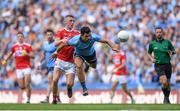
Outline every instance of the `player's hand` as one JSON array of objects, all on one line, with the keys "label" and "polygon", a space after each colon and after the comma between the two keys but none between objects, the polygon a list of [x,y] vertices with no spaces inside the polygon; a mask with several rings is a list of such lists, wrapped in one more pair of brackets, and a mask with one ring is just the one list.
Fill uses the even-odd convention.
[{"label": "player's hand", "polygon": [[156,60],[153,58],[151,58],[151,60],[154,64]]},{"label": "player's hand", "polygon": [[113,73],[116,73],[118,70],[116,67],[113,71]]},{"label": "player's hand", "polygon": [[168,53],[170,57],[174,54],[176,53],[172,51],[168,51]]},{"label": "player's hand", "polygon": [[69,39],[65,38],[60,40],[64,43],[67,43]]},{"label": "player's hand", "polygon": [[1,63],[2,65],[6,65],[7,61],[6,63],[6,60],[2,60]]},{"label": "player's hand", "polygon": [[56,59],[54,58],[57,58],[57,52],[55,52],[51,55],[50,60]]}]

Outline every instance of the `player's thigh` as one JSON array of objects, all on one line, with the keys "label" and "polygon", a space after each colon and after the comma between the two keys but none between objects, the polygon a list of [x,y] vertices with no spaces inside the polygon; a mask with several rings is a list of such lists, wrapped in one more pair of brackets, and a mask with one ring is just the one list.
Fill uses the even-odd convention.
[{"label": "player's thigh", "polygon": [[74,80],[75,74],[73,73],[68,73],[70,74],[66,74],[66,84],[70,86],[73,86],[74,84]]},{"label": "player's thigh", "polygon": [[29,87],[31,79],[31,69],[30,68],[27,68],[23,69],[24,77],[24,82],[25,80],[24,84],[25,82],[25,87]]},{"label": "player's thigh", "polygon": [[48,84],[51,84],[53,79],[53,76],[52,75],[48,75]]},{"label": "player's thigh", "polygon": [[118,81],[114,81],[113,83],[112,81],[112,87],[114,90],[117,86],[119,82]]},{"label": "player's thigh", "polygon": [[112,78],[111,82],[112,80],[112,86],[113,88],[117,87],[118,83],[119,83],[118,78],[118,76],[117,75],[113,75]]},{"label": "player's thigh", "polygon": [[55,67],[54,68],[53,77],[53,81],[56,82],[58,81],[60,76],[64,73],[63,70],[59,69],[61,68]]},{"label": "player's thigh", "polygon": [[155,65],[155,70],[159,77],[159,81],[163,84],[165,84],[167,82],[167,78],[166,69],[165,65]]},{"label": "player's thigh", "polygon": [[79,67],[83,67],[84,60],[80,57],[74,57],[74,62],[77,68],[78,67],[79,69]]},{"label": "player's thigh", "polygon": [[95,68],[96,68],[97,64],[96,52],[95,51],[92,55],[88,56],[83,56],[83,57],[90,65],[90,67]]},{"label": "player's thigh", "polygon": [[52,82],[53,78],[53,73],[54,67],[50,67],[49,69],[48,67],[48,83],[50,84]]},{"label": "player's thigh", "polygon": [[89,63],[90,65],[90,67],[95,68],[96,68],[97,64],[97,62],[93,62]]},{"label": "player's thigh", "polygon": [[123,83],[121,84],[123,89],[126,90],[127,90],[127,83]]},{"label": "player's thigh", "polygon": [[20,88],[24,88],[25,86],[24,82],[24,78],[17,78],[17,81]]},{"label": "player's thigh", "polygon": [[171,78],[172,72],[172,66],[169,62],[169,64],[166,64],[164,67],[164,68],[168,82]]},{"label": "player's thigh", "polygon": [[166,76],[167,75],[161,75],[159,78],[160,83],[165,84],[166,84],[168,80]]}]

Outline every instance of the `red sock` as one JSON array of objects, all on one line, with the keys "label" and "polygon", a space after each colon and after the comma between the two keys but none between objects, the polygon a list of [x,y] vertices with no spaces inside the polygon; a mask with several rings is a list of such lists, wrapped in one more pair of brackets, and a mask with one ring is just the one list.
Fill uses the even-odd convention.
[{"label": "red sock", "polygon": [[53,101],[56,101],[57,96],[55,95],[53,95]]},{"label": "red sock", "polygon": [[57,101],[61,101],[60,100],[59,96],[56,96]]}]

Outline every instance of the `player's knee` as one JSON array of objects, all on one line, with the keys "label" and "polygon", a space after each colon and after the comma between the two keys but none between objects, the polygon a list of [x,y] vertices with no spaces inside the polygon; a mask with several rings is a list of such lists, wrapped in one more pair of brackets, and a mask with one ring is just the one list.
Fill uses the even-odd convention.
[{"label": "player's knee", "polygon": [[52,84],[53,85],[57,84],[58,82],[58,80],[57,79],[53,79]]},{"label": "player's knee", "polygon": [[30,86],[29,82],[28,84],[27,82],[25,85],[25,88],[29,88]]},{"label": "player's knee", "polygon": [[23,90],[25,89],[25,86],[19,86],[20,89]]},{"label": "player's knee", "polygon": [[69,82],[68,84],[67,82],[67,87],[72,87],[73,86],[73,82]]}]

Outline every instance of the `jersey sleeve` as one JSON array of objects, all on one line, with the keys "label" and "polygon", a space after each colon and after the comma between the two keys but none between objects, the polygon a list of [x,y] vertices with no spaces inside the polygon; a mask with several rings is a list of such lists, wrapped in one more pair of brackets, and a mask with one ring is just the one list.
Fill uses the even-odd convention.
[{"label": "jersey sleeve", "polygon": [[11,52],[15,53],[13,52],[15,52],[14,44],[11,48]]},{"label": "jersey sleeve", "polygon": [[72,46],[76,46],[78,42],[79,38],[79,36],[74,36],[74,37],[68,40],[67,43],[68,45]]},{"label": "jersey sleeve", "polygon": [[92,37],[95,41],[99,41],[98,42],[102,40],[102,37],[101,36],[94,33],[92,33]]},{"label": "jersey sleeve", "polygon": [[175,49],[171,42],[168,40],[168,49],[171,51],[175,51]]},{"label": "jersey sleeve", "polygon": [[153,51],[152,43],[150,43],[148,48],[148,52],[150,55]]},{"label": "jersey sleeve", "polygon": [[27,52],[32,52],[32,46],[30,44],[27,49],[29,51]]},{"label": "jersey sleeve", "polygon": [[122,60],[126,60],[126,56],[125,52],[120,52],[120,53]]},{"label": "jersey sleeve", "polygon": [[62,39],[62,30],[58,31],[55,35],[55,38],[58,39]]}]

